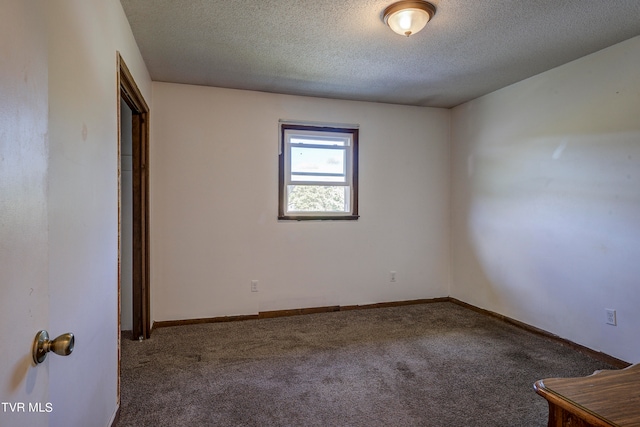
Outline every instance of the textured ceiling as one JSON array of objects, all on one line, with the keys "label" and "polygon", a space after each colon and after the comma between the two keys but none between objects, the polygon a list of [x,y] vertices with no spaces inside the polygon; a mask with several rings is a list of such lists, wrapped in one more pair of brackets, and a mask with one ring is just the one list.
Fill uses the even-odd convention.
[{"label": "textured ceiling", "polygon": [[451,107],[640,34],[640,0],[434,0],[437,10],[436,15],[423,31],[408,38],[397,35],[382,23],[381,13],[392,0],[121,0],[136,39],[153,80],[158,81],[243,89],[290,94],[424,106]]}]

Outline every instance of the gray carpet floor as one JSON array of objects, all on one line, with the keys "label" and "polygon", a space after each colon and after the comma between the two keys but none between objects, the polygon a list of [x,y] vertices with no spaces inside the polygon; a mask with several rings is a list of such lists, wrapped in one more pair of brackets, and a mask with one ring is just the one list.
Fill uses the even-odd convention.
[{"label": "gray carpet floor", "polygon": [[452,303],[446,302],[397,307],[327,313],[281,318],[172,327],[155,330],[150,339],[142,342],[122,340],[121,411],[118,426],[368,426],[546,426],[548,411],[547,402],[533,391],[533,383],[541,378],[589,375],[596,370],[613,368],[564,345]]}]

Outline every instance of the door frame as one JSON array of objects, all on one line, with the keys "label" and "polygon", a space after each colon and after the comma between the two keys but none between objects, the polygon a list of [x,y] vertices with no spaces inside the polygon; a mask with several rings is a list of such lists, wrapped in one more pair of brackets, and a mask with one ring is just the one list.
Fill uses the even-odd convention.
[{"label": "door frame", "polygon": [[[117,51],[117,85],[119,94],[117,106],[118,122],[118,156],[120,156],[121,142],[120,119],[120,103],[122,99],[132,109],[132,129],[133,221],[133,263],[132,267],[133,273],[133,316],[132,339],[146,339],[150,337],[151,330],[150,307],[149,215],[149,173],[148,169],[149,151],[149,108],[125,62]],[[121,234],[121,171],[118,167],[118,245],[119,251],[118,296],[121,291],[120,256]],[[118,307],[118,333],[120,330],[120,301]]]}]

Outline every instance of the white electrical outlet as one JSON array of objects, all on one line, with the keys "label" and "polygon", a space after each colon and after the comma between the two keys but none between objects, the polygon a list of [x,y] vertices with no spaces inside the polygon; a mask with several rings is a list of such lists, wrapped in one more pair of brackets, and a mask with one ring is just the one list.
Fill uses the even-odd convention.
[{"label": "white electrical outlet", "polygon": [[615,326],[617,325],[616,312],[616,310],[612,309],[605,309],[606,315],[606,323]]},{"label": "white electrical outlet", "polygon": [[390,282],[396,282],[396,271],[390,271]]},{"label": "white electrical outlet", "polygon": [[258,292],[258,280],[251,280],[251,292]]}]

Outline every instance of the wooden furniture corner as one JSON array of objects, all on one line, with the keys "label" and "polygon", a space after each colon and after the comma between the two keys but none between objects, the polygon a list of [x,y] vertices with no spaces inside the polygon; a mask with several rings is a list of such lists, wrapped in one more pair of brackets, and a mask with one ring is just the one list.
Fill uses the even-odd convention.
[{"label": "wooden furniture corner", "polygon": [[607,370],[597,371],[590,376],[577,378],[556,378],[540,380],[535,383],[534,388],[536,392],[547,400],[549,405],[549,414],[548,427],[570,426],[575,427],[623,427],[640,426],[640,363],[621,370]]}]

